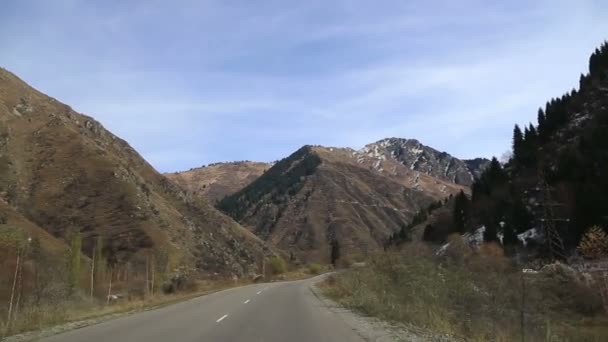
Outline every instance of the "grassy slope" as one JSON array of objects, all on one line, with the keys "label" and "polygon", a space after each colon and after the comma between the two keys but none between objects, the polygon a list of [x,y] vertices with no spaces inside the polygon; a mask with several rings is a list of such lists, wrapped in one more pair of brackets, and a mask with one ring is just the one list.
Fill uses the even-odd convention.
[{"label": "grassy slope", "polygon": [[232,163],[221,163],[193,169],[187,171],[164,174],[170,179],[188,192],[194,196],[199,196],[204,198],[213,203],[240,190],[252,182],[264,173],[268,169],[273,165],[260,162],[234,162]]}]

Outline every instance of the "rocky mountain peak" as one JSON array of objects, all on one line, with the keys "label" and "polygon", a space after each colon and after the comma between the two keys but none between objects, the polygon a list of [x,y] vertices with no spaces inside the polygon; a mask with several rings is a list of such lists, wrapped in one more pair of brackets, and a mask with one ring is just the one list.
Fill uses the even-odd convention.
[{"label": "rocky mountain peak", "polygon": [[439,151],[423,144],[419,141],[415,139],[396,138],[392,137],[369,144],[354,153],[360,163],[367,159],[375,159],[379,162],[389,159],[394,160],[407,167],[411,170],[420,172],[436,178],[462,185],[470,186],[474,180],[488,164],[489,160],[481,158],[470,160],[461,160],[452,156],[448,153]]}]

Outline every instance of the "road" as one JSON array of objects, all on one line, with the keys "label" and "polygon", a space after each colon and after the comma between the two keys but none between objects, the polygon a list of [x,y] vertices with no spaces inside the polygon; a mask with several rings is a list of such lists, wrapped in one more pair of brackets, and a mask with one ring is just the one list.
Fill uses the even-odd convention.
[{"label": "road", "polygon": [[338,314],[331,310],[309,289],[319,277],[307,280],[253,285],[226,290],[155,310],[143,312],[54,336],[40,341],[47,342],[118,342],[122,341],[163,342],[341,342],[361,342],[365,341]]}]

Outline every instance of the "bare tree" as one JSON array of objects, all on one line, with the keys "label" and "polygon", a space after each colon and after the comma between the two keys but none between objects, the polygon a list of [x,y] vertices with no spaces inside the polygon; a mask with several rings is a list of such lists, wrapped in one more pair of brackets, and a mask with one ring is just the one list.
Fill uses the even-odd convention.
[{"label": "bare tree", "polygon": [[9,302],[8,314],[7,321],[9,325],[9,329],[12,321],[13,307],[15,296],[20,268],[21,259],[22,259],[21,253],[21,249],[17,247],[17,256],[15,268],[12,285],[11,294]]},{"label": "bare tree", "polygon": [[106,305],[109,305],[112,292],[112,283],[113,273],[113,269],[114,268],[110,267],[109,272],[109,277],[108,292]]},{"label": "bare tree", "polygon": [[96,257],[97,253],[96,252],[97,246],[94,246],[93,252],[92,255],[91,267],[90,276],[90,297],[93,298],[94,294],[94,289],[95,273]]}]

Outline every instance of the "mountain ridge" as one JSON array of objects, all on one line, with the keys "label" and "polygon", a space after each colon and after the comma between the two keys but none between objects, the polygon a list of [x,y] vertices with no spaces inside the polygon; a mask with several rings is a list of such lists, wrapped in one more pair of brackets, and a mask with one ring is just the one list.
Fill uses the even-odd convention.
[{"label": "mountain ridge", "polygon": [[340,245],[344,256],[353,256],[365,254],[381,249],[386,240],[408,222],[419,209],[433,202],[466,189],[466,187],[447,182],[410,170],[395,162],[391,164],[399,172],[388,174],[354,158],[352,149],[305,145],[289,156],[279,161],[265,173],[246,187],[217,203],[219,208],[266,241],[288,252],[296,259],[303,261],[331,262],[331,246]]}]

